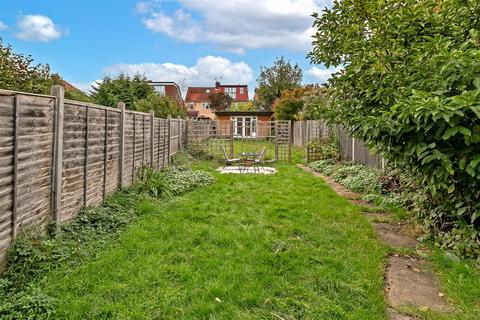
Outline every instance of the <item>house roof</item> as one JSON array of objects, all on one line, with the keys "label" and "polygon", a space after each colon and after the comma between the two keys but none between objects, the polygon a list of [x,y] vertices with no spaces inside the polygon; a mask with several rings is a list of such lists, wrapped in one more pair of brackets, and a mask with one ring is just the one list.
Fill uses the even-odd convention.
[{"label": "house roof", "polygon": [[215,111],[215,114],[218,116],[224,115],[227,116],[250,116],[248,115],[255,116],[270,116],[275,112],[271,111],[231,111],[225,110],[223,111]]},{"label": "house roof", "polygon": [[[188,87],[187,92],[185,99],[188,102],[208,102],[210,101],[209,96],[211,93],[215,93],[219,91],[214,87]],[[209,92],[206,91],[209,90]]]}]

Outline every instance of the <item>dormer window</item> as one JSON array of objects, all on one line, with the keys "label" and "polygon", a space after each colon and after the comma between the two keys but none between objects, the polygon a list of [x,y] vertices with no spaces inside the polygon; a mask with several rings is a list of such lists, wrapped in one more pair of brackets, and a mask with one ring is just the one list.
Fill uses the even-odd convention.
[{"label": "dormer window", "polygon": [[229,87],[225,88],[225,93],[231,97],[232,99],[236,99],[236,88],[234,87]]}]

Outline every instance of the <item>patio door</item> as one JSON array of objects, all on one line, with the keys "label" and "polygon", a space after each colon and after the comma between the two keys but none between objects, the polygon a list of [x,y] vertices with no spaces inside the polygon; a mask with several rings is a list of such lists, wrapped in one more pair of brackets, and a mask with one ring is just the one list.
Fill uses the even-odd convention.
[{"label": "patio door", "polygon": [[256,137],[257,133],[257,117],[255,116],[238,116],[234,117],[230,117],[234,125],[234,131],[235,137],[253,137],[251,138]]}]

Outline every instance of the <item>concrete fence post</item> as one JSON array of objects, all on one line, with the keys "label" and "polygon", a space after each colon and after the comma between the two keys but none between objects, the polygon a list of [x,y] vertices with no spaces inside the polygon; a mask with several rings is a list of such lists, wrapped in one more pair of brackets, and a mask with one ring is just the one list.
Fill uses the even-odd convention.
[{"label": "concrete fence post", "polygon": [[124,186],[123,181],[124,174],[125,154],[125,103],[121,102],[119,102],[117,106],[120,110],[121,111],[120,116],[120,129],[119,150],[119,173],[118,171],[119,177],[118,179],[119,183],[119,187],[121,188]]},{"label": "concrete fence post", "polygon": [[150,165],[153,169],[154,165],[154,111],[152,110],[149,111],[150,115]]},{"label": "concrete fence post", "polygon": [[63,136],[64,130],[63,126],[64,118],[64,87],[57,85],[51,86],[51,95],[56,97],[55,105],[54,140],[54,154],[52,182],[53,208],[53,221],[58,225],[61,221],[61,204],[62,182],[63,158]]}]

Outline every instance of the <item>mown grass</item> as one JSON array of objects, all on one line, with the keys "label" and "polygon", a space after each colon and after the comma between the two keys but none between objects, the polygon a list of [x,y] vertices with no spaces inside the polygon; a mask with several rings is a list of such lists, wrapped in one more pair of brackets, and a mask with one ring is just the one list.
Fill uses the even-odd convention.
[{"label": "mown grass", "polygon": [[[59,317],[66,319],[386,319],[386,306],[383,295],[383,264],[386,248],[379,244],[371,227],[356,207],[336,195],[320,180],[290,165],[278,165],[279,174],[270,176],[248,175],[216,175],[217,181],[212,185],[166,202],[143,200],[136,205],[141,218],[122,233],[115,244],[101,251],[96,258],[74,268],[63,268],[52,272],[40,283],[43,289],[57,299]],[[196,166],[207,170],[213,165],[204,163]]]}]

